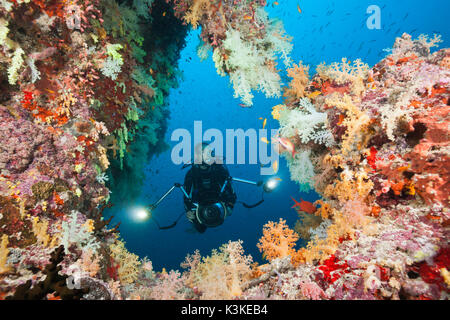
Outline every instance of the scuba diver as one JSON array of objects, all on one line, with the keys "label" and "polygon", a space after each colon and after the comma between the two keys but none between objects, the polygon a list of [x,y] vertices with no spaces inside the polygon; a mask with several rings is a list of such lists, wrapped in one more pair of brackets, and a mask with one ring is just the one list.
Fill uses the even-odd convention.
[{"label": "scuba diver", "polygon": [[[196,151],[202,153],[202,161],[199,165],[194,163],[185,176],[184,184],[184,188],[189,197],[184,196],[184,201],[187,218],[191,221],[198,232],[203,233],[207,227],[214,227],[222,224],[225,218],[231,215],[237,197],[232,187],[230,175],[226,167],[222,164],[216,163],[214,155],[209,149],[207,143],[202,143],[201,147],[201,151]],[[197,210],[197,204],[202,203],[202,210]]]},{"label": "scuba diver", "polygon": [[[182,169],[191,167],[185,176],[184,184],[175,183],[156,203],[149,206],[150,211],[155,209],[175,188],[180,188],[184,196],[183,198],[186,218],[193,224],[197,232],[204,233],[208,227],[216,227],[224,223],[225,218],[231,216],[237,197],[233,189],[231,181],[235,181],[258,186],[263,186],[263,193],[273,191],[278,184],[280,179],[276,178],[272,178],[264,183],[261,181],[256,182],[238,178],[231,177],[228,170],[223,163],[223,160],[215,156],[208,144],[203,142],[197,145],[195,149],[195,160],[193,164],[187,164],[183,165]],[[161,227],[157,221],[153,218],[159,229],[169,229],[175,226],[183,214],[181,214],[175,222],[168,226]],[[257,203],[250,205],[240,201],[245,208],[253,208],[261,204],[264,200],[263,197]]]}]

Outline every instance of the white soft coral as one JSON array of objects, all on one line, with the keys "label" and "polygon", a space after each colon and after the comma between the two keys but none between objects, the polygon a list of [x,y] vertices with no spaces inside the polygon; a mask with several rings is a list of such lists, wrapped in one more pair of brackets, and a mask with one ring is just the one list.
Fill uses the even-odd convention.
[{"label": "white soft coral", "polygon": [[85,225],[84,216],[80,213],[74,210],[73,209],[67,220],[69,221],[62,221],[62,234],[61,243],[64,247],[66,255],[69,253],[69,248],[74,245],[83,250],[91,249],[94,254],[100,246],[98,241]]},{"label": "white soft coral", "polygon": [[226,37],[222,44],[222,48],[214,50],[213,60],[220,75],[225,75],[224,70],[229,73],[231,82],[235,91],[235,98],[240,97],[246,105],[252,105],[252,101],[253,97],[252,90],[257,90],[261,91],[268,97],[280,97],[281,93],[281,79],[275,67],[275,61],[277,56],[281,56],[285,64],[289,65],[291,62],[289,55],[292,49],[291,38],[285,34],[282,23],[278,21],[273,21],[269,22],[263,11],[257,11],[257,20],[268,26],[266,34],[263,39],[253,38],[247,39],[241,31],[230,27],[226,32]]},{"label": "white soft coral", "polygon": [[318,112],[315,109],[308,98],[302,98],[299,103],[299,107],[295,109],[289,109],[285,108],[281,110],[279,119],[280,125],[280,135],[287,138],[290,138],[294,136],[298,136],[303,144],[313,141],[319,144],[325,144],[326,146],[330,146],[334,144],[334,139],[331,133],[327,128],[327,114]]}]

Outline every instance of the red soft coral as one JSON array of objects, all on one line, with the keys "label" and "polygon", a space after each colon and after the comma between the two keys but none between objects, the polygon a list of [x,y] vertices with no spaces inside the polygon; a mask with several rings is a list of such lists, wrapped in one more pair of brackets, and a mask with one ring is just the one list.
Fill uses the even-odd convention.
[{"label": "red soft coral", "polygon": [[349,267],[346,261],[342,262],[333,255],[331,257],[326,260],[325,260],[323,265],[319,266],[319,271],[320,269],[323,273],[325,279],[329,284],[333,283],[337,280],[345,273],[349,273],[350,271]]}]

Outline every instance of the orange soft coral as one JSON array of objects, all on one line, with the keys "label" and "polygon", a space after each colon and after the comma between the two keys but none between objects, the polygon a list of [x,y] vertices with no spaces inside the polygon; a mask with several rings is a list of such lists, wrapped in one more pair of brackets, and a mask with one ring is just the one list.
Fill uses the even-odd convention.
[{"label": "orange soft coral", "polygon": [[308,84],[309,80],[309,67],[302,66],[302,61],[297,65],[293,63],[293,67],[287,70],[288,76],[292,78],[291,83],[290,81],[289,87],[286,91],[284,95],[286,97],[293,98],[295,101],[305,96],[305,90]]},{"label": "orange soft coral", "polygon": [[284,257],[295,254],[294,246],[299,237],[294,231],[288,228],[286,221],[281,218],[277,224],[271,221],[264,225],[263,233],[263,237],[259,241],[257,245],[258,249],[262,252],[264,258],[270,261],[274,259]]}]

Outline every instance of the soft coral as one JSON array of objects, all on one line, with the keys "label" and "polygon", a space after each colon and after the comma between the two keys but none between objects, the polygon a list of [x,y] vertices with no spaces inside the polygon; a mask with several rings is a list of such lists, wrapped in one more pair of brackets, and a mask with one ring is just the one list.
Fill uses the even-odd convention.
[{"label": "soft coral", "polygon": [[286,221],[281,218],[277,224],[271,221],[264,225],[263,236],[260,240],[257,246],[262,253],[263,251],[263,256],[270,261],[274,259],[284,257],[295,254],[294,246],[299,237],[294,231],[288,228]]}]

